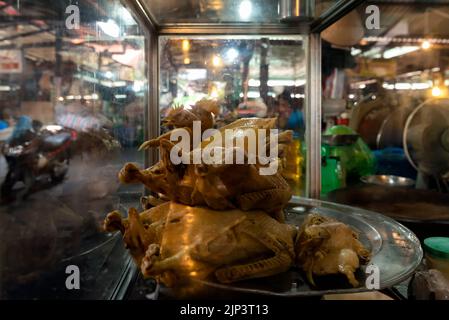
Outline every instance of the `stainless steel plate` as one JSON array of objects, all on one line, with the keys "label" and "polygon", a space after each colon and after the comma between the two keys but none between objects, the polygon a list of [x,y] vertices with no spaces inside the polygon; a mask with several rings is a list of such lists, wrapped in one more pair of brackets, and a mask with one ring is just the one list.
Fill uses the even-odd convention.
[{"label": "stainless steel plate", "polygon": [[[288,223],[299,226],[307,215],[311,213],[316,213],[334,218],[347,224],[360,233],[360,239],[365,246],[371,250],[372,256],[370,263],[378,268],[380,277],[380,289],[388,288],[398,284],[410,278],[422,260],[423,254],[419,240],[411,231],[392,219],[377,213],[347,206],[326,202],[301,198],[294,198],[286,209]],[[271,277],[241,282],[230,285],[219,284],[212,281],[196,281],[196,285],[200,287],[210,296],[216,294],[226,297],[232,296],[236,294],[265,295],[287,297],[296,297],[319,296],[332,293],[349,293],[369,291],[365,284],[367,279],[366,266],[363,266],[356,275],[360,283],[360,287],[354,288],[348,285],[347,280],[342,276],[315,277],[317,287],[313,287],[308,284],[300,270],[293,269],[288,272]]]}]

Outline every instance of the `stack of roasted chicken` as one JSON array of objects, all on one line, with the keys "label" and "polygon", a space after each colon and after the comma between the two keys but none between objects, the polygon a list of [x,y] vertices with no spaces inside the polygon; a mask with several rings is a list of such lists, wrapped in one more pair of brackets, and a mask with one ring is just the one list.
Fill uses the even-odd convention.
[{"label": "stack of roasted chicken", "polygon": [[[354,274],[360,265],[368,262],[370,254],[358,239],[358,234],[348,226],[331,218],[315,214],[308,215],[300,227],[285,223],[284,208],[290,201],[292,194],[288,184],[282,175],[282,165],[274,165],[281,155],[283,147],[292,141],[291,131],[277,133],[275,146],[271,140],[258,141],[273,132],[277,119],[242,118],[213,132],[214,116],[218,110],[216,102],[203,100],[189,109],[178,107],[171,110],[165,119],[164,125],[173,130],[155,139],[145,142],[140,149],[159,148],[160,161],[148,169],[140,169],[135,164],[127,163],[119,173],[120,182],[127,184],[142,183],[151,191],[151,195],[142,199],[143,213],[131,208],[126,219],[117,211],[109,213],[103,224],[107,232],[120,231],[127,248],[144,276],[154,278],[168,287],[180,286],[193,280],[204,280],[227,284],[249,279],[268,277],[296,268],[302,269],[311,285],[315,285],[313,276],[343,274],[354,287],[359,285]],[[268,161],[259,161],[260,148],[264,145],[279,151]],[[184,149],[179,147],[180,138],[187,133],[198,136],[198,129],[204,139],[189,138]],[[257,147],[252,148],[250,139],[245,140],[240,137],[255,137]],[[277,170],[263,173],[270,165]],[[237,140],[245,142],[238,146]]]}]

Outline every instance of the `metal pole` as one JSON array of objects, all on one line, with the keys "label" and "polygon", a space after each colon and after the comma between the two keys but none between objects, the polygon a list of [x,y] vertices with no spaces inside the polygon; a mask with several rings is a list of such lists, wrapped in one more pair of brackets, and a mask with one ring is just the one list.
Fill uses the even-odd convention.
[{"label": "metal pole", "polygon": [[306,7],[305,12],[307,17],[311,17],[315,18],[316,6],[317,5],[315,0],[308,0],[306,3]]},{"label": "metal pole", "polygon": [[279,14],[281,21],[297,22],[304,21],[309,21],[313,20],[314,16],[315,8],[315,0],[279,0]]},{"label": "metal pole", "polygon": [[[146,129],[145,136],[146,140],[152,139],[158,137],[160,134],[160,121],[159,98],[159,37],[153,33],[148,40],[148,80],[149,84],[148,89],[148,108],[146,108]],[[154,148],[147,151],[145,159],[145,166],[149,167],[156,163],[160,157],[157,149]]]},{"label": "metal pole", "polygon": [[322,95],[321,72],[321,40],[319,32],[308,35],[306,46],[307,75],[306,92],[306,143],[307,147],[306,178],[306,196],[312,198],[319,199],[321,191],[321,144],[322,112],[321,101]]},{"label": "metal pole", "polygon": [[[62,65],[63,61],[61,53],[63,46],[63,25],[60,23],[58,23],[55,30],[55,74],[53,82],[54,87],[52,101],[53,103],[57,102],[59,97],[63,95],[62,90]],[[59,20],[62,21],[62,18]]]},{"label": "metal pole", "polygon": [[268,96],[268,92],[269,66],[268,59],[269,43],[269,39],[267,38],[262,38],[260,44],[261,50],[260,57],[261,55],[260,62],[260,97],[265,101],[267,101]]}]

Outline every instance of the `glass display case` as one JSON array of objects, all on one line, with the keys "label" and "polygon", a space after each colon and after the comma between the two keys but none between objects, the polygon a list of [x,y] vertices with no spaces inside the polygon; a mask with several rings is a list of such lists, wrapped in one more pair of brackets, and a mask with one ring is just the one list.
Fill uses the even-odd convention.
[{"label": "glass display case", "polygon": [[[171,109],[182,106],[189,110],[202,99],[211,99],[219,103],[214,126],[220,128],[242,118],[276,118],[276,128],[281,132],[292,131],[293,139],[284,151],[282,174],[296,197],[312,198],[306,203],[324,210],[333,206],[317,200],[322,199],[377,211],[406,224],[422,238],[433,235],[447,236],[447,198],[449,179],[449,68],[448,1],[274,0],[103,0],[11,1],[0,1],[0,174],[1,192],[0,217],[0,299],[105,299],[142,298],[141,292],[156,285],[138,278],[138,271],[123,244],[121,234],[104,232],[103,223],[106,213],[117,210],[125,214],[130,207],[140,207],[141,197],[149,192],[142,187],[120,184],[117,174],[127,161],[148,168],[161,158],[158,149],[138,150],[141,144],[166,132],[163,125]],[[74,270],[81,275],[80,288],[70,289],[66,278]],[[420,256],[419,242],[406,229],[399,232],[416,245],[413,258]],[[410,193],[427,200],[410,204]],[[420,210],[413,218],[408,212],[417,206]],[[385,241],[398,241],[381,234]],[[368,240],[377,245],[379,237]]]},{"label": "glass display case", "polygon": [[[317,120],[321,118],[321,83],[320,60],[321,44],[318,33],[356,5],[357,1],[196,1],[183,3],[166,1],[138,1],[132,5],[155,37],[151,46],[151,69],[159,71],[150,82],[150,90],[159,90],[159,95],[150,97],[150,121],[164,117],[163,111],[174,104],[192,104],[204,97],[219,99],[223,113],[217,118],[219,126],[243,116],[276,116],[278,120],[277,128],[281,130],[291,129],[295,130],[295,144],[291,146],[286,159],[287,177],[296,195],[319,197],[321,188],[320,168],[311,164],[321,161],[320,151],[321,126]],[[156,137],[161,132],[155,123],[149,128],[148,137]],[[150,151],[147,164],[154,163],[158,152]],[[191,80],[198,77],[204,78]]]},{"label": "glass display case", "polygon": [[[304,2],[290,1],[114,1],[41,1],[0,1],[0,49],[1,165],[2,199],[0,219],[0,298],[5,299],[32,299],[45,298],[102,299],[119,298],[135,271],[118,235],[103,233],[101,224],[105,213],[115,209],[126,210],[129,205],[138,203],[143,191],[141,187],[124,187],[117,182],[116,173],[123,162],[134,162],[149,166],[158,159],[157,151],[138,152],[137,148],[143,141],[161,134],[160,122],[166,109],[174,104],[190,104],[206,96],[223,100],[221,122],[225,123],[243,115],[267,117],[277,115],[283,109],[281,128],[295,127],[297,142],[290,150],[289,177],[297,195],[318,190],[307,171],[300,150],[305,141],[306,117],[288,123],[288,108],[293,104],[301,117],[301,108],[307,109],[306,103],[309,61],[316,56],[309,52],[308,32],[311,23],[335,1]],[[81,290],[68,290],[64,282],[71,267],[76,266],[82,276]],[[320,115],[315,107],[309,118]],[[315,68],[316,80],[321,76]],[[317,132],[312,138],[319,139]]]}]

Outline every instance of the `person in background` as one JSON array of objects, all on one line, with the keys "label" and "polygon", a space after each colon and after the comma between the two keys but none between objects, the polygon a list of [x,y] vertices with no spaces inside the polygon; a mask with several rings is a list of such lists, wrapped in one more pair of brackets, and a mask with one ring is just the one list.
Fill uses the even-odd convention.
[{"label": "person in background", "polygon": [[4,121],[5,120],[0,120],[0,131],[1,131],[8,128],[9,126],[8,122]]},{"label": "person in background", "polygon": [[278,112],[278,127],[281,129],[287,129],[288,120],[290,116],[292,108],[291,109],[292,102],[291,95],[289,91],[285,90],[278,96],[278,106],[277,104]]},{"label": "person in background", "polygon": [[278,98],[278,124],[280,129],[293,130],[300,139],[304,139],[305,126],[303,114],[301,110],[301,105],[300,101],[294,101],[291,97],[291,93],[285,89],[284,91]]},{"label": "person in background", "polygon": [[8,125],[8,127],[14,127],[16,123],[13,113],[9,108],[5,108],[4,110],[3,108],[1,115],[1,119],[7,123]]},{"label": "person in background", "polygon": [[29,135],[34,131],[33,128],[33,123],[32,119],[28,116],[23,115],[18,117],[17,122],[15,126],[11,136],[9,137],[8,142],[15,140],[23,139],[27,140]]},{"label": "person in background", "polygon": [[[0,123],[0,150],[4,149],[3,148],[4,143],[8,140],[12,133],[13,129],[9,125],[9,124],[6,120],[2,119],[1,118]],[[0,185],[2,185],[7,175],[9,168],[8,164],[4,155],[3,152],[0,152]],[[4,114],[3,113],[2,118],[3,118]]]},{"label": "person in background", "polygon": [[14,131],[15,121],[12,116],[10,109],[6,108],[4,109],[3,109],[0,115],[0,144],[2,144],[2,142],[6,142],[10,137]]},{"label": "person in background", "polygon": [[291,112],[287,122],[287,129],[293,130],[298,136],[302,141],[304,139],[305,129],[304,117],[303,115],[301,102],[298,100],[293,103]]}]

